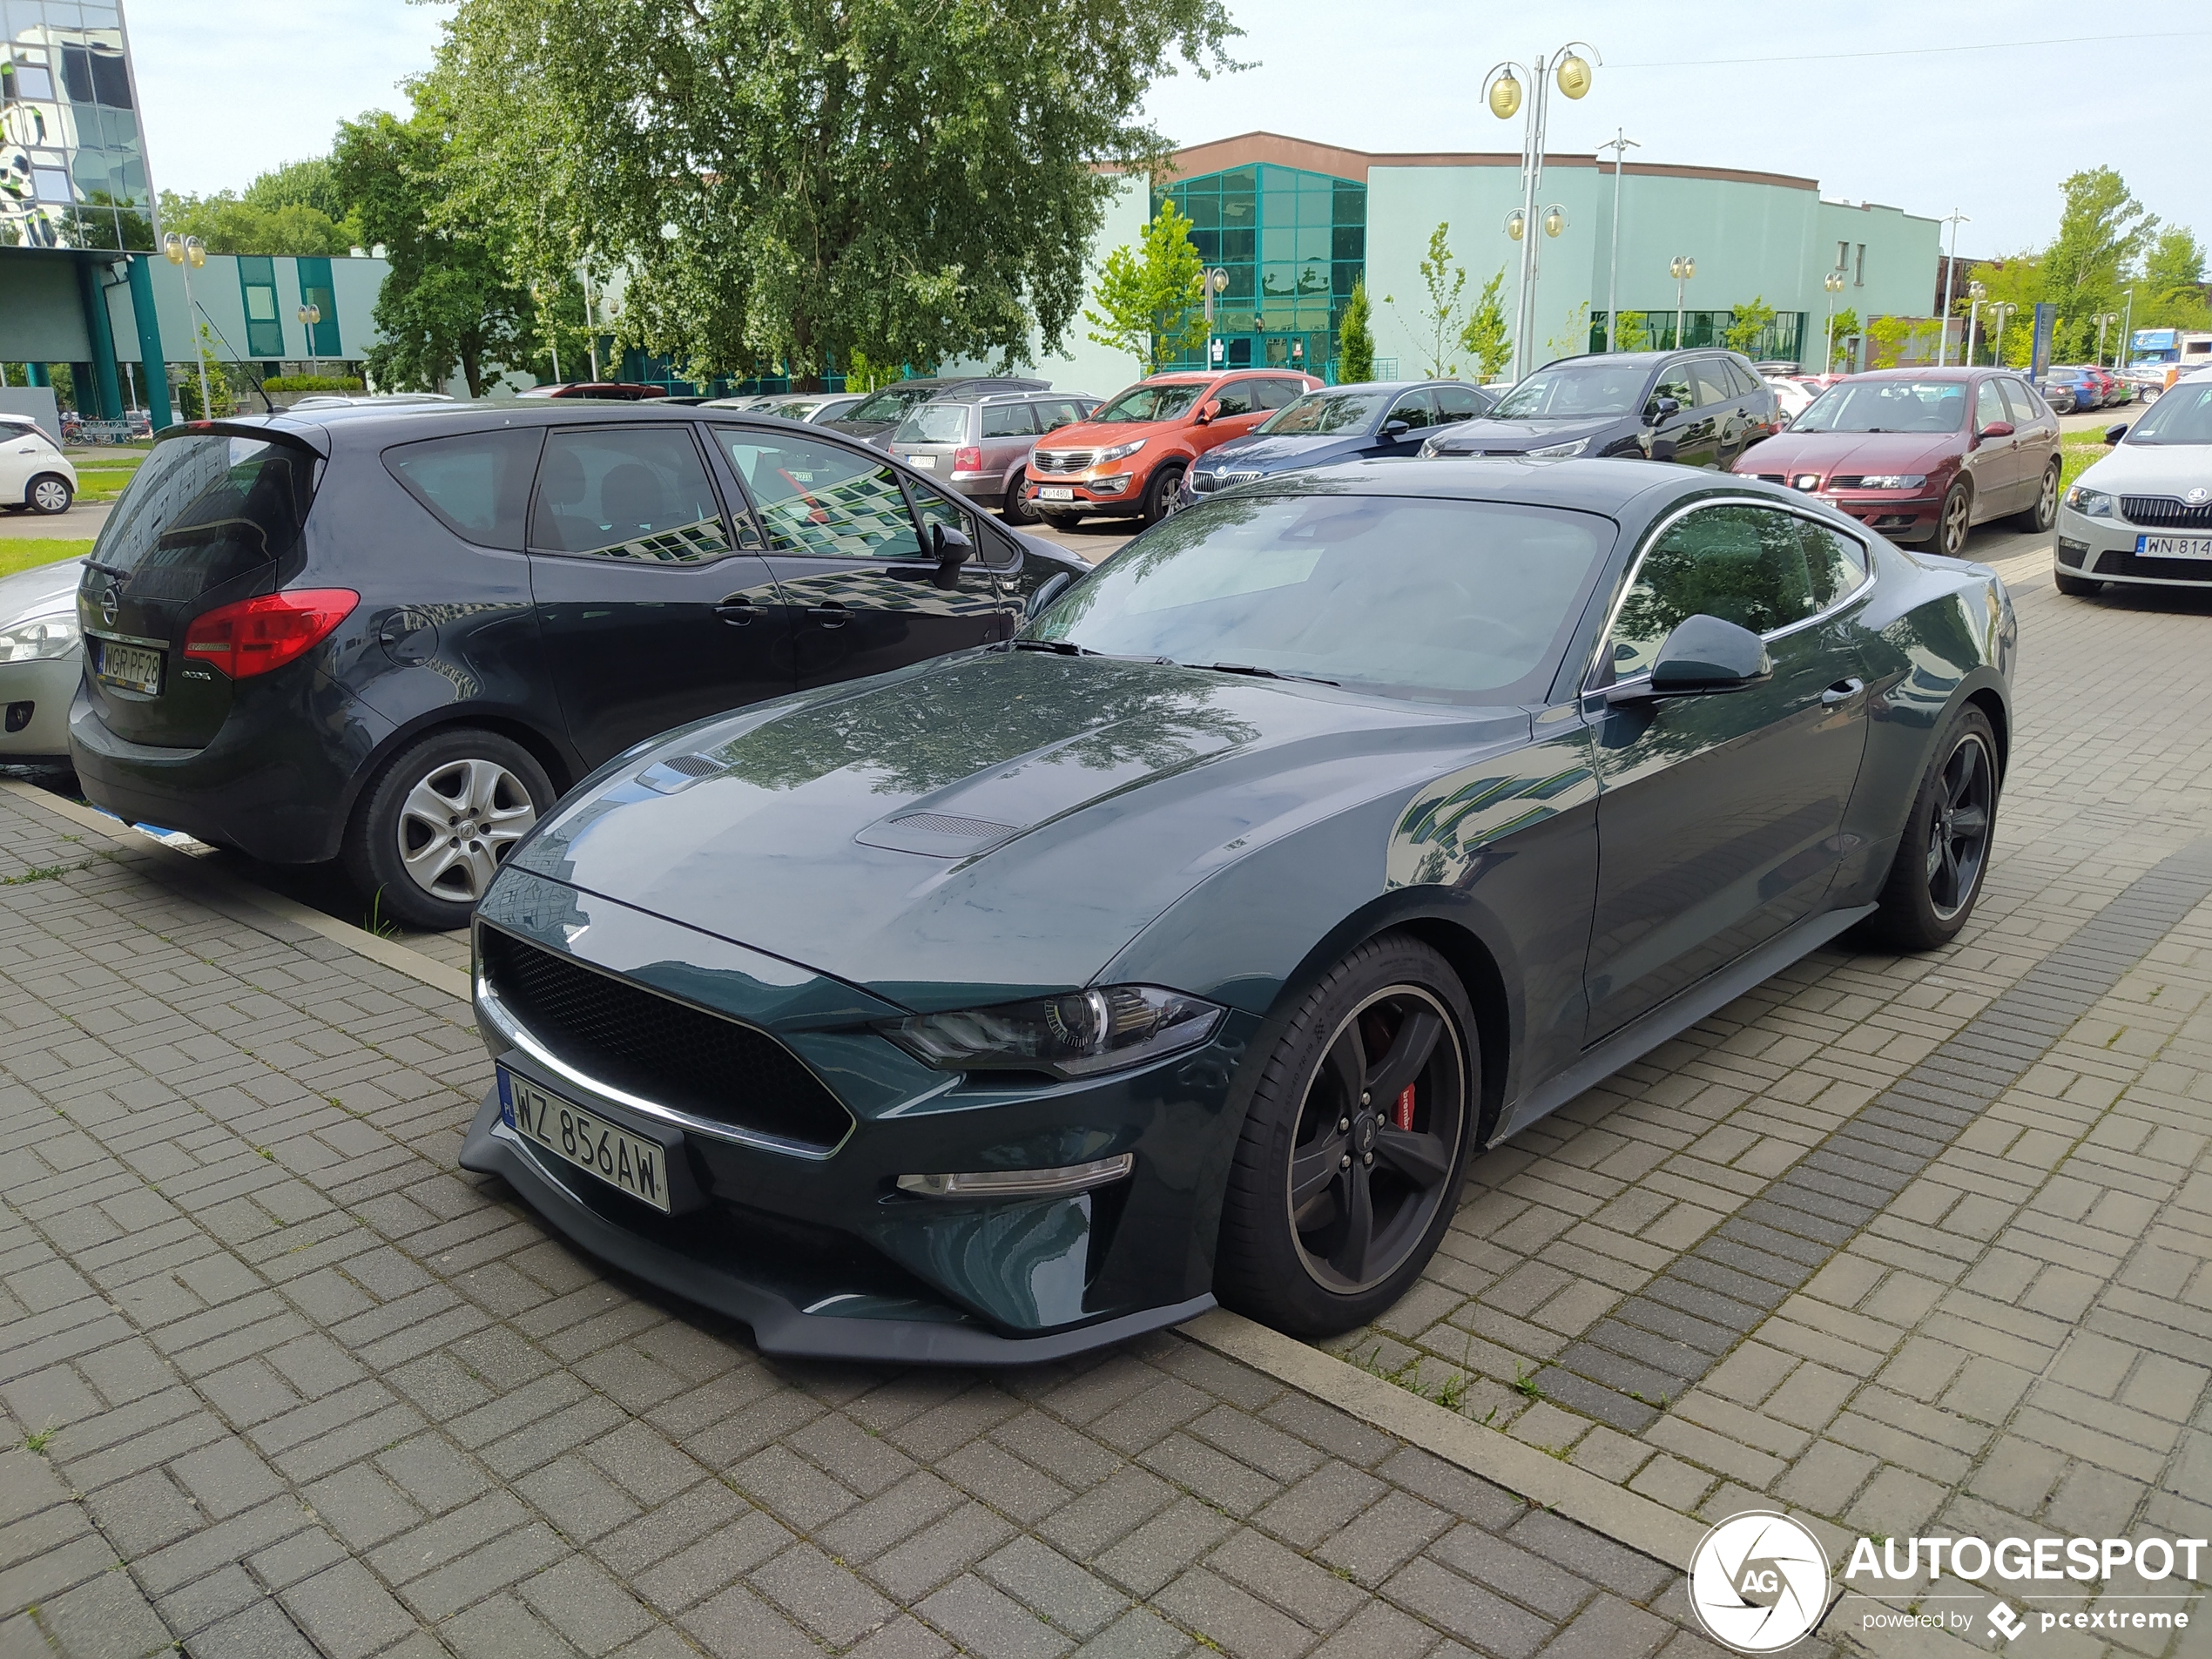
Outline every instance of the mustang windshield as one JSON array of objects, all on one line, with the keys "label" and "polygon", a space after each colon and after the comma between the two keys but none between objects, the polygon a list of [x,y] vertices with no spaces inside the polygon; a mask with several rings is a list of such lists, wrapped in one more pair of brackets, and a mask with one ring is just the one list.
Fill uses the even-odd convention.
[{"label": "mustang windshield", "polygon": [[1273,414],[1255,430],[1263,435],[1314,435],[1365,431],[1380,415],[1388,394],[1323,392],[1306,395]]},{"label": "mustang windshield", "polygon": [[1643,368],[1598,362],[1548,368],[1533,374],[1509,391],[1491,412],[1491,419],[1562,420],[1626,415],[1641,408],[1647,373]]},{"label": "mustang windshield", "polygon": [[1967,409],[1967,385],[1959,381],[1866,381],[1831,387],[1791,423],[1792,434],[1811,432],[1948,434],[1962,430]]},{"label": "mustang windshield", "polygon": [[1325,681],[1361,691],[1450,703],[1516,703],[1545,696],[1557,656],[1615,535],[1612,522],[1593,514],[1480,502],[1317,494],[1208,502],[1169,519],[1101,564],[1026,629],[1024,637],[1078,650]]},{"label": "mustang windshield", "polygon": [[2132,426],[2123,440],[2127,444],[2212,444],[2212,383],[2180,384],[2161,395]]},{"label": "mustang windshield", "polygon": [[1124,390],[1088,418],[1091,423],[1129,423],[1157,421],[1179,418],[1190,408],[1205,386],[1205,382],[1177,382],[1163,384],[1140,384]]}]

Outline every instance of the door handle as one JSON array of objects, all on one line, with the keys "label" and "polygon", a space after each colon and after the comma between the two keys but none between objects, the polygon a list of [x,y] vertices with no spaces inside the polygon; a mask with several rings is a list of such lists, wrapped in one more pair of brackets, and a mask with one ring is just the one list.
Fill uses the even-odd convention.
[{"label": "door handle", "polygon": [[1864,681],[1856,678],[1849,678],[1833,684],[1821,693],[1820,702],[1825,706],[1833,706],[1846,703],[1858,696],[1864,689]]},{"label": "door handle", "polygon": [[763,607],[748,602],[732,600],[715,606],[715,613],[723,623],[735,626],[746,625],[765,613]]},{"label": "door handle", "polygon": [[841,603],[832,601],[820,605],[807,608],[806,614],[818,620],[825,628],[833,628],[844,625],[850,613]]}]

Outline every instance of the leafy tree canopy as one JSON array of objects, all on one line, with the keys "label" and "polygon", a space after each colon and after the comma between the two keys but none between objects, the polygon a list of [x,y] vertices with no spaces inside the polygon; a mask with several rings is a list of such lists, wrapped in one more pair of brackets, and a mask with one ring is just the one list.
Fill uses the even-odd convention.
[{"label": "leafy tree canopy", "polygon": [[[1478,380],[1487,382],[1503,374],[1513,358],[1509,324],[1503,311],[1501,295],[1505,273],[1503,266],[1486,283],[1459,336],[1458,345],[1474,360]],[[1621,350],[1636,349],[1635,346],[1622,344]]]},{"label": "leafy tree canopy", "polygon": [[1138,360],[1140,374],[1157,373],[1184,349],[1203,343],[1207,335],[1203,305],[1204,266],[1190,235],[1192,222],[1169,199],[1143,229],[1137,249],[1123,246],[1113,250],[1103,262],[1093,294],[1099,310],[1083,312],[1090,340],[1114,350],[1131,352]]},{"label": "leafy tree canopy", "polygon": [[[1426,296],[1426,304],[1417,312],[1417,340],[1425,334],[1426,365],[1423,373],[1429,378],[1456,376],[1459,365],[1447,361],[1449,347],[1457,342],[1465,324],[1458,322],[1460,301],[1467,279],[1467,272],[1454,261],[1448,246],[1448,222],[1440,222],[1431,233],[1426,255],[1418,266]],[[1386,303],[1396,307],[1394,296],[1385,295]]]},{"label": "leafy tree canopy", "polygon": [[1750,301],[1737,304],[1732,310],[1730,324],[1722,332],[1722,341],[1728,349],[1755,356],[1755,349],[1762,337],[1776,320],[1775,308],[1764,301],[1763,296],[1754,296]]},{"label": "leafy tree canopy", "polygon": [[535,268],[571,266],[583,257],[628,265],[624,336],[707,371],[746,374],[784,367],[806,380],[863,353],[876,363],[1027,354],[1033,328],[1056,350],[1080,304],[1085,254],[1116,179],[1101,166],[1157,160],[1169,145],[1137,116],[1145,90],[1179,59],[1201,74],[1228,63],[1223,49],[1237,33],[1221,0],[462,0],[428,82],[470,164],[455,211],[504,224]]},{"label": "leafy tree canopy", "polygon": [[160,192],[160,220],[162,232],[200,237],[210,253],[270,255],[342,255],[351,246],[349,229],[322,210],[295,200],[262,206],[227,189],[206,196]]}]

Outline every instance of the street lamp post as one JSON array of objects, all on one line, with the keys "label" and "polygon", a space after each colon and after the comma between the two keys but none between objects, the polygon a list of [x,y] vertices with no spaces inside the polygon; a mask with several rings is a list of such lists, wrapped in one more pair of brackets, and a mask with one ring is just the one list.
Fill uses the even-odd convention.
[{"label": "street lamp post", "polygon": [[2003,367],[2003,341],[2006,321],[2018,309],[2017,304],[2005,302],[1990,307],[1995,323],[1993,354],[1996,367]]},{"label": "street lamp post", "polygon": [[2128,354],[2132,349],[2132,307],[2134,290],[2132,287],[2127,291],[2127,300],[2121,330],[2121,338],[2115,352],[2116,366],[2123,365],[2128,361]]},{"label": "street lamp post", "polygon": [[2107,313],[2097,314],[2094,320],[2098,327],[2098,340],[2096,350],[2096,361],[2100,368],[2103,368],[2103,347],[2107,327],[2121,321],[2120,314]]},{"label": "street lamp post", "polygon": [[1969,339],[1966,346],[1966,366],[1972,367],[1974,361],[1978,335],[1979,309],[1988,295],[1986,286],[1978,280],[1969,282],[1968,290],[1971,303]]},{"label": "street lamp post", "polygon": [[[1534,91],[1525,122],[1522,156],[1522,206],[1516,216],[1507,218],[1507,234],[1514,237],[1518,225],[1521,253],[1514,366],[1516,381],[1527,374],[1535,314],[1534,293],[1537,273],[1536,241],[1532,231],[1538,218],[1537,201],[1542,171],[1548,74],[1554,78],[1561,94],[1573,100],[1585,96],[1591,84],[1591,64],[1573,49],[1580,46],[1602,63],[1596,50],[1581,41],[1571,41],[1547,57],[1539,54],[1529,70],[1509,59],[1493,66],[1484,78],[1486,102],[1497,118],[1508,119],[1522,107],[1522,91],[1516,70],[1528,74]],[[1543,211],[1542,222],[1546,233],[1555,237],[1567,226],[1564,210],[1555,205]]]},{"label": "street lamp post", "polygon": [[1844,285],[1843,272],[1839,269],[1830,273],[1824,278],[1824,287],[1828,296],[1825,345],[1821,373],[1824,376],[1832,372],[1833,361],[1833,328],[1835,311],[1835,298],[1842,290]]},{"label": "street lamp post", "polygon": [[1961,212],[1956,210],[1941,221],[1951,224],[1951,246],[1946,266],[1946,282],[1939,340],[1939,368],[1947,364],[1948,330],[1952,302],[1952,291],[1955,276],[1957,230],[1960,223],[1973,221]]},{"label": "street lamp post", "polygon": [[310,302],[299,306],[296,314],[302,327],[307,350],[308,373],[314,374],[319,363],[314,336],[314,328],[320,321],[321,314],[318,304]]},{"label": "street lamp post", "polygon": [[1215,340],[1216,298],[1224,291],[1228,284],[1228,273],[1222,267],[1204,267],[1202,273],[1202,299],[1207,340],[1205,360],[1208,368],[1215,367],[1216,346]]},{"label": "street lamp post", "polygon": [[213,419],[204,353],[199,349],[196,308],[190,286],[190,269],[206,266],[206,250],[200,237],[181,236],[172,232],[165,235],[163,248],[165,257],[182,270],[187,308],[188,330],[192,339],[201,396],[200,415],[202,420]]},{"label": "street lamp post", "polygon": [[1694,278],[1696,272],[1695,259],[1689,256],[1676,256],[1670,263],[1669,273],[1677,282],[1677,307],[1675,329],[1670,348],[1677,350],[1682,348],[1684,321],[1684,289],[1687,281]]},{"label": "street lamp post", "polygon": [[1609,354],[1616,349],[1617,325],[1617,287],[1619,223],[1622,186],[1622,166],[1627,147],[1641,147],[1637,141],[1625,139],[1625,128],[1617,128],[1615,139],[1598,147],[1600,152],[1613,151],[1615,156],[1615,183],[1610,251],[1610,263],[1606,348]]}]

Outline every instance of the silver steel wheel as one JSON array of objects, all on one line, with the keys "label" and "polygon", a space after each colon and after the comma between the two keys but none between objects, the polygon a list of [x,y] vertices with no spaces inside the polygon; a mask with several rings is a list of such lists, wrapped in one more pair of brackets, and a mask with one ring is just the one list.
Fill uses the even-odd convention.
[{"label": "silver steel wheel", "polygon": [[536,813],[527,787],[514,773],[496,762],[476,758],[444,761],[410,787],[398,813],[396,833],[401,865],[417,886],[432,897],[454,903],[474,904],[483,896],[506,853],[534,826]]},{"label": "silver steel wheel", "polygon": [[30,492],[30,504],[35,511],[45,515],[60,514],[71,505],[71,492],[65,481],[57,476],[43,475],[33,482]]},{"label": "silver steel wheel", "polygon": [[1961,485],[1956,488],[1944,500],[1939,529],[1939,550],[1946,556],[1956,557],[1962,554],[1971,526],[1972,500],[1968,490]]},{"label": "silver steel wheel", "polygon": [[2054,467],[2046,470],[2040,489],[2034,520],[2034,528],[2038,532],[2049,529],[2054,523],[2059,490],[2060,469]]}]

